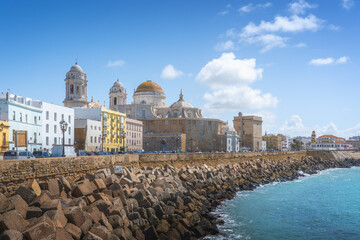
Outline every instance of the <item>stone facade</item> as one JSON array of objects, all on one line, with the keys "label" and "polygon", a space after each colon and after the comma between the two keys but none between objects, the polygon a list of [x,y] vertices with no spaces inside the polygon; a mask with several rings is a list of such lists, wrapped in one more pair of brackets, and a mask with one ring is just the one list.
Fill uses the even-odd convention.
[{"label": "stone facade", "polygon": [[243,116],[241,112],[239,112],[238,116],[235,116],[233,120],[233,124],[236,131],[240,137],[241,141],[241,146],[249,149],[255,151],[261,151],[262,149],[262,118],[257,116]]},{"label": "stone facade", "polygon": [[266,143],[267,150],[276,150],[281,151],[282,149],[282,139],[281,135],[280,135],[267,134],[263,136],[263,140],[267,142]]},{"label": "stone facade", "polygon": [[[186,144],[185,151],[224,151],[226,143],[221,132],[223,127],[226,123],[222,121],[217,119],[203,118],[168,118],[166,119],[143,119],[144,127],[144,131],[146,134],[159,133],[181,133],[186,135]],[[162,148],[155,150],[158,151],[162,151]]]},{"label": "stone facade", "polygon": [[144,148],[145,152],[166,151],[178,152],[182,151],[186,151],[186,134],[176,133],[151,133],[149,134],[145,134],[144,137]]},{"label": "stone facade", "polygon": [[126,151],[131,152],[138,152],[143,150],[143,125],[142,121],[137,120],[129,118],[126,118]]}]

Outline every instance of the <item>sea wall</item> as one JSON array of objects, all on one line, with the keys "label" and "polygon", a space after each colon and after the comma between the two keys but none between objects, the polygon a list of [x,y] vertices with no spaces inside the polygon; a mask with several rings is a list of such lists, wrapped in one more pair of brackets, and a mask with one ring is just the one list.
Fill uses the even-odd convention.
[{"label": "sea wall", "polygon": [[[126,167],[120,173],[111,167],[99,170],[93,174],[87,173],[76,181],[69,181],[64,177],[33,179],[21,184],[11,196],[6,196],[0,193],[0,239],[54,239],[115,240],[119,239],[123,240],[184,239],[196,239],[211,234],[217,234],[217,219],[211,212],[222,200],[234,197],[237,191],[253,189],[257,186],[275,181],[289,181],[301,176],[302,172],[311,174],[326,168],[360,166],[360,161],[353,159],[351,153],[315,152],[258,155],[254,153],[240,157],[226,154],[222,155],[215,154],[213,159],[205,159],[210,155],[192,155],[200,156],[198,162],[188,155],[177,161],[181,163],[192,163],[177,167],[167,164],[160,167],[149,166],[140,168],[132,166]],[[171,154],[171,158],[164,157],[158,161],[154,158],[149,157],[144,165],[158,164],[170,161],[174,163],[178,159]],[[99,167],[104,164],[120,163],[110,155],[110,158],[99,158],[104,162],[92,168]],[[140,164],[135,157],[128,160],[127,165]],[[212,164],[199,164],[204,161]],[[84,163],[88,168],[90,163]]]},{"label": "sea wall", "polygon": [[186,153],[164,154],[136,154],[114,155],[97,156],[75,157],[57,158],[22,160],[4,160],[0,161],[0,192],[8,194],[13,193],[18,185],[30,179],[37,179],[40,181],[45,181],[52,178],[62,176],[66,177],[71,181],[83,177],[87,173],[93,173],[100,169],[116,165],[140,167],[148,167],[146,166],[159,167],[168,164],[178,168],[186,165],[193,166],[200,166],[204,164],[211,166],[216,166],[219,164],[232,164],[255,159],[282,160],[290,158],[299,159],[306,156],[312,156],[320,158],[353,158],[349,152],[311,152],[302,151],[298,152],[268,152],[260,153],[256,152],[242,153]]}]

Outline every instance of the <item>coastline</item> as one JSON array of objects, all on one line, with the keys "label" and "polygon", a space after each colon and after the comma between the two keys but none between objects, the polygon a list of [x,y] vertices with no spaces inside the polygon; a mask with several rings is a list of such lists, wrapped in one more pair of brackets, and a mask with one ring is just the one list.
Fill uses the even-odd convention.
[{"label": "coastline", "polygon": [[[102,169],[93,174],[88,173],[76,181],[69,182],[63,177],[43,181],[31,180],[20,186],[11,197],[0,194],[0,234],[9,234],[8,230],[16,231],[16,233],[29,239],[40,239],[59,235],[77,239],[150,239],[193,239],[206,238],[206,236],[219,234],[217,216],[212,213],[224,200],[233,198],[239,190],[254,190],[258,186],[278,181],[289,181],[297,179],[301,175],[299,171],[308,174],[313,174],[320,170],[324,170],[329,168],[359,166],[360,160],[331,157],[325,155],[305,156],[297,159],[289,157],[278,159],[252,159],[225,164],[192,166],[187,165],[177,168],[171,165],[166,164],[160,167],[124,167],[123,172],[115,173],[113,168]],[[22,224],[13,225],[14,219]],[[39,233],[38,229],[47,229]]]}]

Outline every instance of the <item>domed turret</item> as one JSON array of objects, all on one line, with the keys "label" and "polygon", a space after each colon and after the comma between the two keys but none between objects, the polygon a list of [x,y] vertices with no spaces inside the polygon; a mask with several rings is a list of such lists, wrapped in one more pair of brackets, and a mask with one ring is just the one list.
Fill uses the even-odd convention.
[{"label": "domed turret", "polygon": [[87,98],[87,77],[86,75],[80,66],[76,63],[74,64],[66,74],[66,77],[64,81],[66,82],[66,96],[64,101],[64,105],[67,107],[87,107],[88,103]]},{"label": "domed turret", "polygon": [[136,90],[135,93],[148,92],[155,92],[164,93],[161,87],[161,86],[156,83],[151,81],[152,80],[148,80],[148,81],[141,83]]},{"label": "domed turret", "polygon": [[136,104],[143,105],[151,105],[155,107],[166,107],[166,97],[164,92],[160,86],[156,83],[152,81],[148,80],[148,81],[144,82],[139,85],[135,91],[133,96],[135,105]]},{"label": "domed turret", "polygon": [[236,131],[235,131],[234,127],[228,124],[222,127],[222,134],[231,135],[236,135]]},{"label": "domed turret", "polygon": [[179,100],[171,105],[170,108],[193,108],[193,106],[189,103],[185,101],[184,101],[183,97],[182,90],[180,91]]},{"label": "domed turret", "polygon": [[117,80],[113,85],[110,90],[109,97],[110,109],[116,111],[120,110],[118,108],[119,105],[125,105],[126,103],[126,96],[127,98],[126,90],[121,82],[120,82],[118,78]]}]

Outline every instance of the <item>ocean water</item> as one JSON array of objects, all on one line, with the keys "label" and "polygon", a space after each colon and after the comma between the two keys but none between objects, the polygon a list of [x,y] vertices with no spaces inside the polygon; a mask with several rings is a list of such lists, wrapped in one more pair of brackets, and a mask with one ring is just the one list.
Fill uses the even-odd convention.
[{"label": "ocean water", "polygon": [[348,169],[333,169],[322,171],[317,174],[303,177],[291,182],[275,183],[262,186],[252,191],[239,192],[235,198],[224,202],[215,212],[220,215],[220,219],[225,221],[224,225],[219,226],[220,236],[211,236],[210,239],[278,239],[360,239],[360,166]]}]

